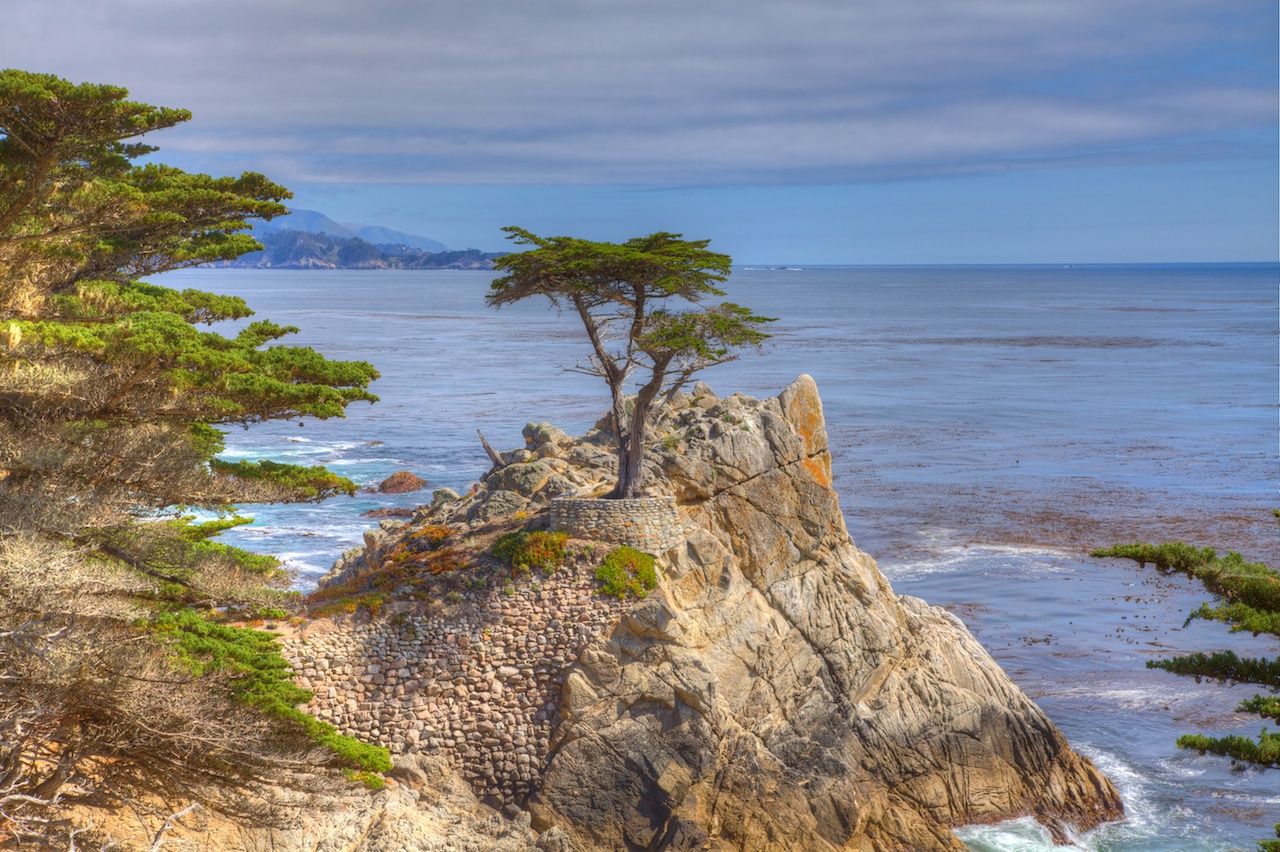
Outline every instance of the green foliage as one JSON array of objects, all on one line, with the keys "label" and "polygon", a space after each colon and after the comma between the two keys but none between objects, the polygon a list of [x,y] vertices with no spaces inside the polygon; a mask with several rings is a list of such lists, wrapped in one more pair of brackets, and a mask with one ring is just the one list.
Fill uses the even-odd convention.
[{"label": "green foliage", "polygon": [[524,571],[538,569],[550,574],[563,565],[566,553],[565,546],[568,536],[562,532],[534,531],[521,531],[504,535],[496,541],[491,551],[494,557],[508,564],[514,569]]},{"label": "green foliage", "polygon": [[1169,659],[1148,662],[1147,667],[1162,669],[1176,674],[1216,680],[1220,682],[1243,683],[1266,686],[1280,685],[1280,659],[1269,660],[1260,658],[1239,658],[1232,650],[1208,655],[1199,652]]},{"label": "green foliage", "polygon": [[[1132,543],[1095,551],[1092,556],[1129,558],[1141,565],[1154,564],[1161,571],[1178,571],[1200,581],[1218,599],[1215,606],[1204,604],[1188,616],[1187,623],[1196,618],[1226,623],[1232,632],[1245,631],[1280,636],[1280,574],[1260,563],[1247,563],[1238,552],[1220,558],[1212,548],[1198,548],[1179,541],[1161,544]],[[1242,658],[1230,651],[1210,654],[1200,653],[1148,662],[1147,666],[1190,677],[1261,686],[1274,693],[1280,690],[1280,659]],[[1190,733],[1177,739],[1177,747],[1229,757],[1236,767],[1280,768],[1280,733],[1263,727],[1256,740],[1237,735],[1217,737]],[[1258,694],[1238,705],[1237,711],[1255,713],[1265,719],[1280,720],[1280,697]],[[1264,840],[1257,845],[1265,852],[1280,852],[1280,841]],[[1280,838],[1280,824],[1276,825],[1276,835]],[[1272,512],[1279,519],[1280,511]]]},{"label": "green foliage", "polygon": [[1202,582],[1208,590],[1230,602],[1229,606],[1210,609],[1205,606],[1191,617],[1223,621],[1231,626],[1233,632],[1248,630],[1280,636],[1280,622],[1275,617],[1280,611],[1280,574],[1261,563],[1247,563],[1239,553],[1231,552],[1219,558],[1213,548],[1198,548],[1178,541],[1157,545],[1142,543],[1119,545],[1093,552],[1091,556],[1128,558],[1142,565],[1151,563],[1163,571],[1178,571]]},{"label": "green foliage", "polygon": [[1231,632],[1250,632],[1256,635],[1263,633],[1280,636],[1280,612],[1264,612],[1240,600],[1212,607],[1205,603],[1188,615],[1187,622],[1198,619],[1220,622],[1229,625]]},{"label": "green foliage", "polygon": [[309,502],[316,502],[338,495],[353,495],[359,488],[351,479],[339,476],[320,466],[307,467],[274,462],[269,460],[229,462],[213,459],[210,463],[211,469],[217,474],[231,477],[241,483],[252,483],[267,492],[293,495],[294,499]]},{"label": "green foliage", "polygon": [[385,779],[382,775],[367,771],[357,771],[350,769],[344,769],[344,776],[350,781],[361,783],[365,785],[369,790],[373,791],[382,790],[385,786]]},{"label": "green foliage", "polygon": [[346,765],[370,772],[384,772],[390,769],[389,753],[386,749],[366,744],[337,733],[333,727],[297,709],[297,705],[310,701],[313,694],[292,683],[292,666],[280,655],[275,634],[215,622],[192,610],[157,614],[146,626],[172,643],[176,659],[194,676],[200,677],[217,673],[228,673],[230,690],[236,699],[260,709],[269,716],[298,726],[311,738],[331,751]]},{"label": "green foliage", "polygon": [[[517,227],[503,228],[515,243],[533,248],[497,258],[493,264],[506,275],[493,281],[486,302],[495,308],[536,296],[546,297],[554,306],[570,308],[582,321],[593,351],[588,366],[578,366],[578,371],[602,377],[610,388],[612,425],[619,453],[618,483],[609,496],[623,498],[641,497],[643,481],[643,451],[655,404],[670,398],[698,371],[735,359],[742,348],[757,349],[768,336],[761,327],[772,320],[728,301],[715,307],[671,310],[671,300],[697,305],[709,297],[725,295],[717,285],[729,279],[730,257],[707,250],[708,240],[686,241],[678,234],[660,232],[618,244],[563,237],[544,238]],[[638,386],[632,396],[627,390],[632,377]]]},{"label": "green foliage", "polygon": [[1267,768],[1280,768],[1280,733],[1268,731],[1264,726],[1257,741],[1241,736],[1208,737],[1200,734],[1192,734],[1180,736],[1176,744],[1181,748],[1197,751],[1201,754],[1210,753],[1231,758],[1241,768],[1251,765]]},{"label": "green foliage", "polygon": [[[140,280],[166,271],[235,258],[260,247],[248,233],[250,221],[283,215],[289,191],[254,173],[217,178],[136,160],[156,149],[135,141],[140,135],[187,121],[189,112],[131,102],[121,87],[72,83],[50,75],[0,70],[0,449],[0,548],[22,541],[28,564],[57,566],[66,588],[55,597],[29,583],[11,586],[0,610],[0,657],[6,672],[3,713],[24,713],[20,724],[0,716],[0,729],[30,731],[34,758],[0,748],[0,772],[7,792],[56,796],[63,777],[76,778],[81,788],[151,796],[163,788],[209,802],[234,778],[252,788],[297,728],[332,749],[342,763],[370,772],[389,765],[384,752],[342,737],[295,707],[309,696],[295,687],[270,635],[226,624],[193,610],[285,614],[288,577],[276,559],[219,544],[212,537],[247,520],[226,514],[205,523],[176,513],[191,508],[225,513],[235,502],[313,500],[353,490],[351,482],[319,469],[217,461],[225,446],[221,427],[303,416],[336,417],[354,400],[374,401],[366,387],[379,375],[368,363],[331,361],[311,349],[277,344],[295,329],[257,320],[231,338],[198,327],[252,315],[245,300]],[[191,710],[204,696],[210,708],[225,708],[228,698],[259,709],[275,722],[224,726],[247,736],[215,742]],[[151,688],[144,674],[166,652],[197,680],[181,682],[185,711],[156,700],[133,701],[130,691]],[[93,713],[77,710],[80,693],[66,685],[116,677],[111,689],[92,694]],[[64,683],[26,675],[52,659],[63,662]],[[49,620],[39,648],[20,638],[27,624]],[[312,745],[291,744],[295,757],[307,754]]]},{"label": "green foliage", "polygon": [[602,593],[624,599],[628,597],[645,598],[650,590],[657,586],[656,559],[651,555],[627,546],[622,546],[609,552],[600,566],[596,569],[596,578],[603,583]]},{"label": "green foliage", "polygon": [[1280,697],[1257,695],[1239,704],[1237,711],[1255,713],[1264,718],[1275,720],[1280,720]]}]

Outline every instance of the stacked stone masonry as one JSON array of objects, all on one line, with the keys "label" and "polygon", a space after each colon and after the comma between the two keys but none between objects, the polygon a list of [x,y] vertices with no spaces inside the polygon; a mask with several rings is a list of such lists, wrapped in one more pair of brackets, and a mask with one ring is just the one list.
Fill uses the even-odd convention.
[{"label": "stacked stone masonry", "polygon": [[683,542],[687,533],[672,496],[629,499],[586,499],[569,497],[552,499],[550,505],[550,529],[557,531],[565,531],[574,537],[595,539],[630,546],[646,552],[659,554]]},{"label": "stacked stone masonry", "polygon": [[549,577],[522,578],[504,590],[467,594],[470,599],[442,610],[396,613],[371,624],[324,633],[308,631],[283,640],[282,653],[294,665],[296,682],[316,695],[306,710],[345,733],[389,748],[393,754],[420,753],[442,754],[457,766],[479,796],[508,803],[521,800],[535,789],[544,768],[564,676],[585,647],[620,617],[627,603],[598,594],[598,585],[586,569],[563,568]]}]

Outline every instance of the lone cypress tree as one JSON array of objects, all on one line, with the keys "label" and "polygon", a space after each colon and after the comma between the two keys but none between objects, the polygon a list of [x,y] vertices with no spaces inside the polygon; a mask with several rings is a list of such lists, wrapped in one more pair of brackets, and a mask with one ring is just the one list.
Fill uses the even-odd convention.
[{"label": "lone cypress tree", "polygon": [[[582,322],[591,346],[591,356],[575,370],[604,378],[611,393],[611,415],[618,453],[618,482],[608,497],[631,498],[642,496],[644,447],[651,415],[699,370],[736,359],[741,348],[758,348],[768,336],[760,327],[772,320],[732,303],[684,311],[669,309],[670,302],[698,304],[710,296],[725,295],[716,285],[729,279],[730,257],[707,250],[708,240],[686,241],[678,234],[660,232],[618,244],[567,237],[542,238],[518,227],[504,229],[517,244],[535,246],[531,250],[505,255],[493,262],[508,274],[494,281],[486,302],[494,308],[535,296],[545,296],[554,306],[571,308]],[[627,394],[634,381],[634,397]]]}]

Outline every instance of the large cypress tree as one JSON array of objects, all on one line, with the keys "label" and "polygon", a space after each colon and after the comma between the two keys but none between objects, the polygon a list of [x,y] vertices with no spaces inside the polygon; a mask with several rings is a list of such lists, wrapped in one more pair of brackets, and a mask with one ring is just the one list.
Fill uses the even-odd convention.
[{"label": "large cypress tree", "polygon": [[[66,835],[68,805],[151,807],[159,795],[234,812],[262,803],[248,792],[319,761],[367,770],[387,767],[386,753],[342,738],[294,708],[310,696],[294,687],[269,635],[229,624],[235,618],[286,607],[288,578],[275,560],[219,545],[210,536],[243,520],[227,512],[235,501],[314,500],[353,490],[355,485],[320,468],[221,462],[222,427],[282,418],[340,416],[351,401],[375,399],[365,388],[378,374],[368,363],[330,361],[310,349],[273,344],[294,329],[257,320],[230,338],[197,327],[252,314],[244,300],[139,280],[165,271],[233,258],[261,247],[246,232],[249,218],[282,215],[288,191],[257,174],[215,178],[137,161],[156,150],[136,138],[189,119],[188,112],[130,102],[124,89],[11,70],[0,72],[0,600],[0,837]],[[198,524],[185,511],[193,507],[224,512],[221,519]]]}]

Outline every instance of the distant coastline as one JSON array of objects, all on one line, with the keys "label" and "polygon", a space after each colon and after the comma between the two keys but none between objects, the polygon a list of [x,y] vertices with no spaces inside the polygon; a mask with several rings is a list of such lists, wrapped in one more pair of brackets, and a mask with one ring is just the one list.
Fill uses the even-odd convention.
[{"label": "distant coastline", "polygon": [[402,244],[373,244],[359,237],[343,237],[305,231],[282,229],[256,236],[263,245],[263,250],[247,254],[218,266],[235,268],[324,269],[491,269],[492,261],[501,253],[486,253],[475,249],[431,251]]},{"label": "distant coastline", "polygon": [[379,226],[354,223],[340,223],[317,211],[294,208],[287,215],[269,220],[251,219],[252,234],[263,246],[262,250],[243,255],[233,261],[215,264],[219,267],[263,269],[468,269],[483,270],[492,268],[492,260],[500,255],[474,249],[450,250],[441,242],[424,236],[402,232]]}]

